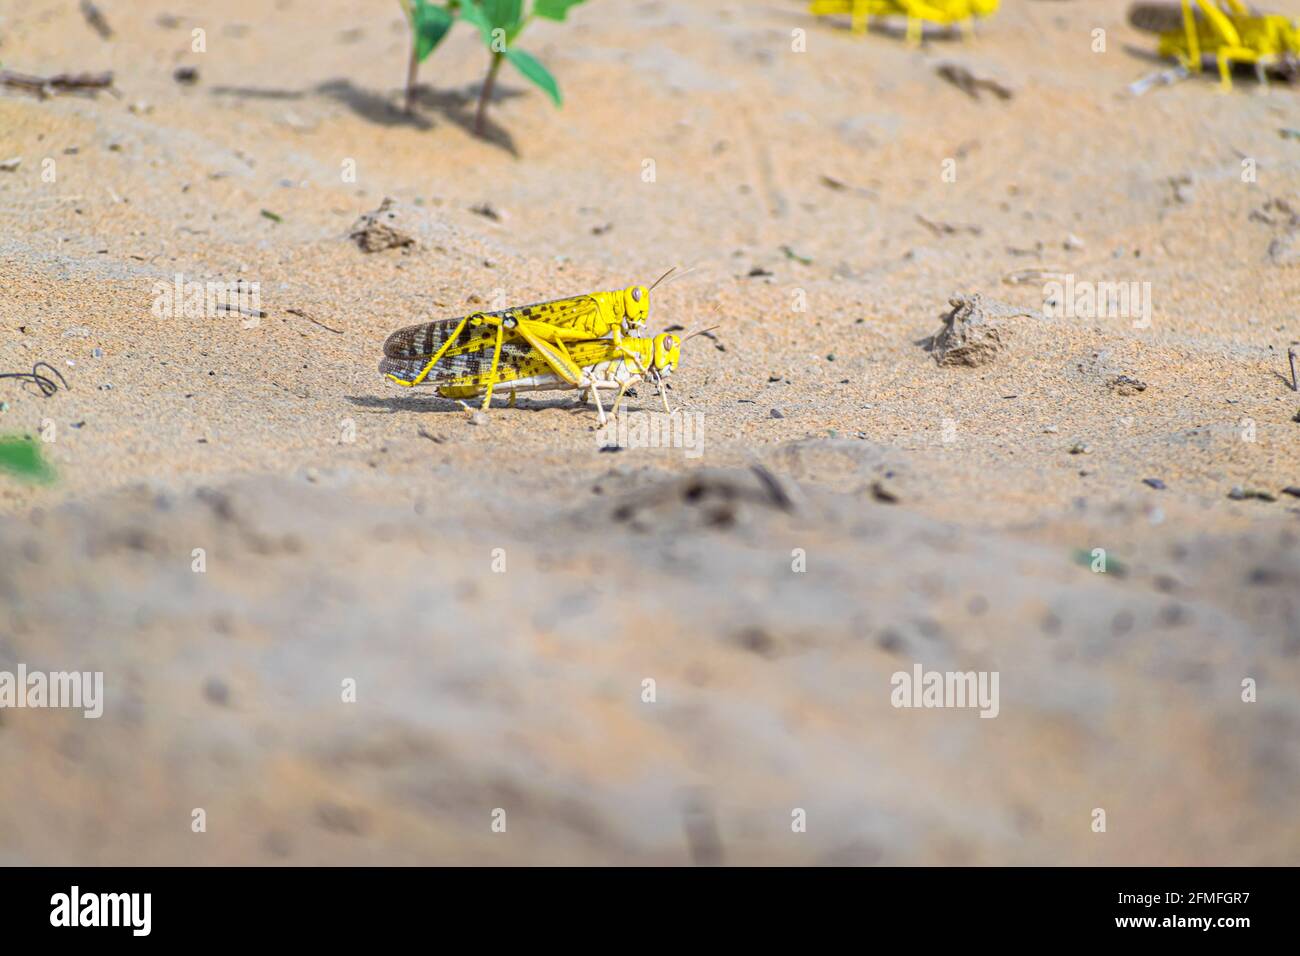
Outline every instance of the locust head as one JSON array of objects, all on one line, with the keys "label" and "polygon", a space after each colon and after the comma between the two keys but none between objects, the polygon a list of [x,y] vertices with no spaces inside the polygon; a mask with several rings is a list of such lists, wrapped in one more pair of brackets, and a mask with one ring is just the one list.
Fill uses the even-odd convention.
[{"label": "locust head", "polygon": [[705,334],[718,327],[714,326],[709,328],[694,331],[681,338],[671,333],[662,333],[654,338],[653,357],[653,367],[651,371],[660,378],[676,370],[680,360],[680,351],[685,342],[698,335]]},{"label": "locust head", "polygon": [[648,316],[650,299],[649,289],[642,285],[634,285],[624,290],[623,299],[625,322],[629,328],[643,325]]},{"label": "locust head", "polygon": [[664,333],[654,337],[653,362],[654,371],[660,376],[669,374],[676,369],[680,359],[681,340],[676,336],[670,333]]}]

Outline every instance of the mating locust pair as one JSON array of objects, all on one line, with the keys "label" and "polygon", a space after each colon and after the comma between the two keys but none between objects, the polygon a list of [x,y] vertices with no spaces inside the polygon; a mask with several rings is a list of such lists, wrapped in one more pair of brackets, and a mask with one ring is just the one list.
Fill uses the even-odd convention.
[{"label": "mating locust pair", "polygon": [[578,390],[580,400],[594,399],[600,424],[607,421],[600,390],[617,390],[610,412],[615,415],[628,389],[642,380],[656,384],[666,411],[672,414],[663,380],[679,365],[681,345],[699,331],[681,338],[667,332],[652,337],[629,334],[648,320],[651,288],[636,284],[626,289],[593,293],[492,312],[483,312],[406,327],[389,335],[378,371],[401,386],[432,385],[442,397],[460,399],[483,395],[483,409],[489,408],[494,389],[508,390],[512,407],[519,391]]}]

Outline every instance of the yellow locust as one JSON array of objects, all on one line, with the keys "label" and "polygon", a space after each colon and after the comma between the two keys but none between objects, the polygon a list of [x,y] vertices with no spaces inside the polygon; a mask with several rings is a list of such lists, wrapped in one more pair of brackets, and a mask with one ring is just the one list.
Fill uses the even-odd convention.
[{"label": "yellow locust", "polygon": [[651,286],[635,285],[622,290],[596,292],[491,312],[479,312],[460,318],[430,322],[403,328],[391,334],[384,344],[385,357],[406,360],[423,359],[421,367],[408,377],[390,374],[390,379],[403,386],[414,386],[424,381],[438,362],[451,355],[490,348],[495,352],[494,365],[500,354],[506,331],[510,330],[538,348],[546,346],[563,351],[564,342],[610,337],[617,348],[623,335],[644,324],[648,317],[651,290],[675,270],[670,270]]},{"label": "yellow locust", "polygon": [[[615,414],[628,388],[648,378],[657,384],[667,412],[671,412],[662,379],[677,369],[683,340],[668,332],[653,337],[635,336],[592,338],[552,344],[539,338],[523,336],[512,318],[498,327],[503,332],[490,350],[480,341],[441,348],[436,371],[422,357],[406,358],[385,355],[378,370],[390,379],[403,384],[417,380],[433,386],[442,397],[460,399],[484,395],[487,409],[494,388],[509,389],[513,406],[517,391],[580,389],[581,397],[593,396],[601,425],[607,420],[600,396],[601,389],[618,390],[610,411]],[[461,320],[445,320],[455,328]]]},{"label": "yellow locust", "polygon": [[1265,84],[1267,68],[1283,68],[1294,74],[1297,68],[1297,56],[1300,52],[1300,23],[1281,15],[1255,13],[1239,0],[1181,0],[1181,8],[1171,3],[1138,2],[1129,7],[1129,21],[1137,28],[1160,34],[1158,51],[1163,56],[1174,58],[1192,73],[1201,71],[1203,54],[1216,58],[1223,89],[1231,89],[1231,65],[1235,62],[1254,64],[1259,81]]},{"label": "yellow locust", "polygon": [[964,33],[970,35],[973,31],[974,18],[990,16],[998,10],[1000,0],[812,0],[809,11],[815,15],[850,14],[853,33],[863,33],[867,31],[871,17],[898,16],[906,17],[906,39],[909,44],[918,44],[922,37],[923,24],[927,22],[942,25],[960,24]]}]

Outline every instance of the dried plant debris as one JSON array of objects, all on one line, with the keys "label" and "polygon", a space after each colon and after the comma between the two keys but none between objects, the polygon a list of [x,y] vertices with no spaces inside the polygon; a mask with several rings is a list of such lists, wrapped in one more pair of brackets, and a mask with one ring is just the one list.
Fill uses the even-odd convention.
[{"label": "dried plant debris", "polygon": [[1120,395],[1129,396],[1144,392],[1148,387],[1147,383],[1127,375],[1115,375],[1107,380],[1107,386]]},{"label": "dried plant debris", "polygon": [[970,224],[956,224],[931,220],[918,213],[915,218],[917,222],[928,229],[933,235],[940,236],[967,234],[977,236],[982,235],[983,231],[981,226]]},{"label": "dried plant debris", "polygon": [[943,318],[944,327],[927,341],[926,346],[940,366],[981,366],[994,360],[1007,346],[1008,330],[1001,320],[1018,317],[1037,317],[1037,313],[986,299],[979,292],[969,296],[955,295],[949,301],[952,310]]},{"label": "dried plant debris", "polygon": [[113,30],[99,8],[90,0],[81,0],[80,7],[81,12],[87,23],[101,38],[107,40],[112,38]]},{"label": "dried plant debris", "polygon": [[58,74],[47,77],[25,74],[9,70],[0,70],[0,85],[27,90],[35,93],[44,98],[60,92],[86,91],[95,92],[102,89],[111,89],[113,84],[113,75],[112,71],[99,73]]},{"label": "dried plant debris", "polygon": [[1014,95],[1012,90],[996,80],[976,76],[968,68],[952,62],[945,62],[936,66],[936,73],[941,77],[960,89],[973,99],[980,100],[982,90],[991,92],[1000,100],[1010,100]]},{"label": "dried plant debris", "polygon": [[353,226],[349,238],[354,239],[362,250],[368,253],[378,252],[392,248],[405,248],[415,245],[417,239],[402,227],[402,214],[395,201],[390,198],[385,198],[377,210],[362,215]]}]

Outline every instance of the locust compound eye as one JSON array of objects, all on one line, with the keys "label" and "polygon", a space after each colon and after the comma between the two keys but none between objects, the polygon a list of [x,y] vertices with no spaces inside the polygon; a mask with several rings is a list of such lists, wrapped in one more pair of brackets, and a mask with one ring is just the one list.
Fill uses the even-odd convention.
[{"label": "locust compound eye", "polygon": [[679,346],[675,337],[671,335],[665,337],[664,344],[665,350],[671,351]]},{"label": "locust compound eye", "polygon": [[508,329],[513,329],[517,327],[518,323],[518,319],[515,316],[511,315],[505,317],[503,320],[503,326]]},{"label": "locust compound eye", "polygon": [[642,298],[642,291],[640,287],[635,287],[632,291],[632,297],[634,301],[640,302]]}]

